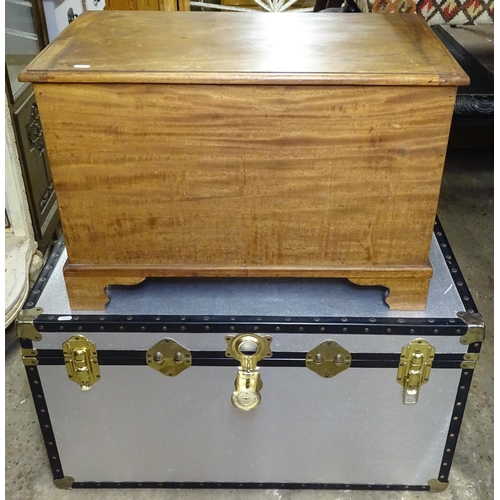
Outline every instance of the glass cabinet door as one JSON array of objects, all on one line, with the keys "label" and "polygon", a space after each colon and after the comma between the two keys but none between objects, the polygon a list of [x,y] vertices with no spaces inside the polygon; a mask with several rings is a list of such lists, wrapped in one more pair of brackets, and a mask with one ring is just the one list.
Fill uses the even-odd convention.
[{"label": "glass cabinet door", "polygon": [[35,21],[32,2],[29,0],[6,0],[5,9],[5,23],[6,61],[8,76],[14,100],[25,84],[18,82],[18,75],[24,68],[40,51],[42,47],[35,26]]}]

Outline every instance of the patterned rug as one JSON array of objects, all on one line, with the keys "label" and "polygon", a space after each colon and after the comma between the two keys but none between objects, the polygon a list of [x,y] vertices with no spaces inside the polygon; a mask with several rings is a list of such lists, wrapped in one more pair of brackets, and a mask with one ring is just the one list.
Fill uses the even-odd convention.
[{"label": "patterned rug", "polygon": [[355,0],[358,6],[363,12],[385,13],[418,13],[430,24],[454,24],[458,25],[471,24],[489,24],[493,23],[494,13],[494,0]]}]

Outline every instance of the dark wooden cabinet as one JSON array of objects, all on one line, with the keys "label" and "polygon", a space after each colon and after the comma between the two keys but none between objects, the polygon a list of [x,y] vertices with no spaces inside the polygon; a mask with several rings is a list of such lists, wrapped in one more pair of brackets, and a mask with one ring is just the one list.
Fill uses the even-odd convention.
[{"label": "dark wooden cabinet", "polygon": [[48,42],[41,0],[6,0],[6,91],[22,172],[30,210],[33,227],[39,250],[43,253],[59,233],[60,220],[56,196],[53,187],[52,177],[44,142],[43,132],[32,86],[18,81],[18,74],[45,46]]}]

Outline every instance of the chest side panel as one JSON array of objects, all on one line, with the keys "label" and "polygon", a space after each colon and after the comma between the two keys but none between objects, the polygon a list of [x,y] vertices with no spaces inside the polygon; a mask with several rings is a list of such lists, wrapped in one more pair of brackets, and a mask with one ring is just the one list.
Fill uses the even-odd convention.
[{"label": "chest side panel", "polygon": [[38,84],[36,90],[71,262],[86,264],[212,265],[247,266],[256,265],[302,267],[307,266],[426,265],[456,89],[405,87],[337,87],[168,85]]},{"label": "chest side panel", "polygon": [[371,368],[352,368],[331,379],[324,379],[304,368],[262,368],[262,403],[253,411],[243,412],[233,407],[230,398],[234,385],[235,367],[192,367],[176,377],[168,378],[146,367],[126,366],[101,366],[101,380],[89,391],[83,391],[67,378],[65,366],[39,366],[39,371],[64,472],[79,481],[122,481],[273,482],[424,485],[438,474],[461,370],[435,368],[416,405],[403,405],[401,386],[395,382],[395,369]]}]

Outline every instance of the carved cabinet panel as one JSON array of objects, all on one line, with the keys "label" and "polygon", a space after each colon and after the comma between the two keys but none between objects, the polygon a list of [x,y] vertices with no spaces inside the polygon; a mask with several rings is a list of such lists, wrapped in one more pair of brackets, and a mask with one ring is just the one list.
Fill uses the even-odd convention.
[{"label": "carved cabinet panel", "polygon": [[33,221],[38,231],[38,237],[42,239],[46,231],[51,228],[52,219],[57,211],[57,203],[48,159],[38,110],[33,91],[28,97],[13,113],[15,128],[16,128],[20,158],[25,168],[25,180],[31,207]]}]

